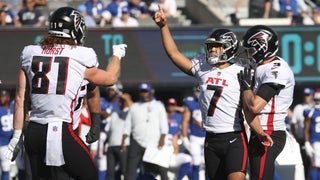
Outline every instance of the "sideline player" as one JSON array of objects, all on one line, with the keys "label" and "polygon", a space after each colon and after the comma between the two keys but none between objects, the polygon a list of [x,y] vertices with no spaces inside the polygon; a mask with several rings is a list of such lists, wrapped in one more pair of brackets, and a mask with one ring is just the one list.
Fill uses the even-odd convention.
[{"label": "sideline player", "polygon": [[9,180],[10,162],[10,160],[5,157],[5,153],[8,147],[9,142],[13,134],[13,109],[11,105],[10,107],[10,95],[9,91],[5,90],[1,90],[0,93],[0,150],[1,176],[1,180]]},{"label": "sideline player", "polygon": [[[279,47],[278,36],[270,27],[262,25],[256,25],[248,29],[243,37],[242,44],[250,61],[250,65],[254,67],[254,84],[252,81],[252,71],[247,68],[239,73],[239,80],[243,94],[242,98],[244,102],[244,108],[246,108],[253,114],[259,117],[263,130],[259,132],[251,132],[249,144],[250,175],[252,179],[266,180],[273,179],[274,175],[275,160],[284,148],[286,139],[286,127],[285,120],[289,108],[293,100],[293,94],[295,82],[293,73],[286,61],[276,55]],[[267,133],[274,141],[273,146],[262,146],[257,137],[261,133]]]},{"label": "sideline player", "polygon": [[319,120],[320,116],[320,89],[316,89],[316,91],[314,94],[314,100],[315,104],[313,108],[305,110],[304,113],[305,119],[304,124],[305,124],[304,128],[304,132],[305,144],[306,153],[311,160],[311,165],[309,175],[310,180],[316,180],[320,179],[320,128],[319,130],[320,122]]},{"label": "sideline player", "polygon": [[[194,57],[191,61],[179,51],[171,35],[163,9],[159,5],[159,11],[155,13],[154,18],[155,23],[159,26],[164,48],[168,56],[173,63],[185,73],[193,77],[197,80],[201,90],[201,94],[199,100],[202,116],[203,127],[206,131],[205,144],[205,160],[206,170],[210,179],[235,179],[233,180],[245,179],[247,159],[247,142],[244,130],[243,119],[241,115],[240,92],[240,86],[237,80],[237,73],[244,68],[238,64],[229,62],[234,58],[238,48],[238,40],[235,34],[227,29],[216,29],[205,41],[206,54],[200,54]],[[252,127],[258,131],[262,128],[260,127]],[[266,137],[266,133],[260,135]]]},{"label": "sideline player", "polygon": [[86,35],[86,27],[83,18],[78,11],[70,7],[63,7],[56,10],[52,15],[49,24],[49,30],[48,35],[41,40],[40,45],[30,45],[25,47],[20,55],[21,65],[18,77],[18,82],[16,90],[14,118],[14,133],[9,145],[9,150],[6,157],[10,158],[21,134],[23,126],[24,106],[24,102],[30,98],[31,106],[31,110],[28,127],[25,132],[25,139],[24,143],[30,159],[33,179],[62,179],[70,177],[60,177],[61,173],[56,173],[55,168],[62,168],[73,178],[83,180],[92,180],[97,179],[97,170],[86,146],[75,133],[72,128],[74,108],[80,88],[84,79],[96,85],[113,85],[117,80],[120,69],[120,61],[125,55],[126,44],[116,45],[113,46],[113,55],[111,61],[105,70],[97,69],[98,63],[97,56],[93,49],[83,46]]},{"label": "sideline player", "polygon": [[204,152],[203,154],[205,136],[205,132],[203,129],[202,124],[201,111],[199,105],[200,88],[198,85],[193,88],[194,96],[187,96],[184,100],[184,105],[186,109],[183,120],[182,125],[182,129],[183,143],[185,147],[189,152],[192,158],[192,171],[191,176],[193,180],[198,180],[199,178],[200,173],[201,165],[204,165]]}]

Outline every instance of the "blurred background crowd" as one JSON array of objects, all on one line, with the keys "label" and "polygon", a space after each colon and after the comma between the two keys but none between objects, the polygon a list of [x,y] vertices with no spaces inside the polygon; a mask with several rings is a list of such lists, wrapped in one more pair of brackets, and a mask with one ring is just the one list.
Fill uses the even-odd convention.
[{"label": "blurred background crowd", "polygon": [[[0,0],[0,28],[39,27],[46,27],[51,13],[56,9],[63,6],[70,6],[80,11],[85,18],[88,28],[123,27],[148,27],[155,26],[151,16],[158,10],[158,4],[161,4],[168,18],[168,23],[174,26],[188,27],[205,25],[216,26],[245,26],[262,23],[267,25],[282,26],[296,26],[300,25],[315,26],[320,24],[320,0],[315,0]],[[198,120],[198,107],[190,107],[189,102],[197,102],[196,90],[190,88],[185,94],[171,93],[167,90],[165,95],[157,92],[161,90],[153,88],[151,84],[147,84],[147,89],[143,89],[139,86],[130,89],[119,84],[112,87],[101,87],[101,112],[105,121],[101,129],[101,140],[90,146],[91,152],[99,167],[99,177],[104,180],[107,176],[107,150],[110,146],[107,141],[113,128],[110,123],[110,116],[113,111],[119,109],[119,103],[129,106],[134,102],[139,102],[141,93],[148,92],[151,99],[159,100],[165,108],[168,116],[168,125],[172,133],[171,138],[177,135],[179,148],[174,150],[174,154],[178,157],[168,172],[170,179],[177,179],[195,176],[201,179],[205,178],[202,158],[201,149],[191,150],[183,146],[182,117],[187,116],[188,121],[187,128],[194,127],[202,128]],[[302,87],[302,92],[296,92],[303,97],[295,98],[303,101],[295,102],[288,114],[287,120],[288,130],[295,137],[301,148],[301,154],[304,166],[304,174],[307,180],[311,163],[303,141],[304,119],[303,110],[319,104],[319,97],[314,96],[316,92],[320,93],[316,88]],[[12,163],[10,178],[26,179],[30,178],[28,166],[25,162],[24,156],[19,156],[18,160]],[[2,87],[0,95],[1,102],[0,106],[6,109],[12,108],[12,102],[14,94],[14,90]],[[85,105],[82,116],[83,120],[82,130],[84,131],[91,125],[85,123],[88,118],[88,112]],[[117,171],[117,177],[121,177],[121,166],[115,162],[114,167]],[[194,147],[204,148],[202,144]],[[7,128],[12,130],[12,126]]]},{"label": "blurred background crowd", "polygon": [[211,24],[218,25],[231,25],[235,26],[248,25],[254,21],[263,23],[269,25],[316,25],[320,23],[319,17],[320,15],[320,1],[316,0],[221,0],[195,0],[191,1],[183,0],[0,0],[0,22],[1,26],[45,26],[53,10],[59,7],[66,6],[70,6],[79,10],[85,16],[88,27],[122,27],[153,26],[152,17],[153,13],[158,9],[157,5],[161,4],[171,24],[183,26]]}]

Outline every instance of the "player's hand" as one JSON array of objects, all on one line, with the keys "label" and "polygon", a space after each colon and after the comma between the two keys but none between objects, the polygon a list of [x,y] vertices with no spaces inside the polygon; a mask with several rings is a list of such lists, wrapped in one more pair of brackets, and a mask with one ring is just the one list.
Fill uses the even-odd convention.
[{"label": "player's hand", "polygon": [[116,56],[121,60],[121,58],[125,57],[127,45],[125,44],[120,44],[118,45],[113,45],[113,55]]},{"label": "player's hand", "polygon": [[271,136],[265,133],[266,132],[262,132],[258,134],[257,135],[262,145],[269,147],[270,145],[270,147],[273,146],[273,142],[274,143],[271,137],[269,137]]},{"label": "player's hand", "polygon": [[165,136],[161,136],[158,144],[158,148],[161,149],[165,144]]},{"label": "player's hand", "polygon": [[155,13],[153,18],[156,24],[161,28],[166,25],[167,21],[167,20],[164,13],[163,8],[159,5],[158,4],[159,9],[160,10]]},{"label": "player's hand", "polygon": [[19,152],[23,147],[22,134],[22,130],[14,130],[13,136],[10,141],[8,145],[8,148],[6,152],[5,153],[5,157],[10,160],[13,161],[15,160]]},{"label": "player's hand", "polygon": [[98,113],[91,113],[91,126],[89,131],[87,135],[86,136],[86,142],[90,144],[96,141],[100,138],[100,131],[101,119],[101,115]]},{"label": "player's hand", "polygon": [[314,150],[309,141],[306,141],[305,144],[304,143],[306,153],[310,158],[313,157],[314,153]]},{"label": "player's hand", "polygon": [[190,142],[188,138],[189,137],[183,137],[182,141],[183,145],[184,146],[186,150],[190,152],[191,146]]},{"label": "player's hand", "polygon": [[121,150],[119,151],[123,152],[127,152],[127,147],[123,142],[121,145]]},{"label": "player's hand", "polygon": [[251,69],[247,68],[244,68],[243,72],[242,69],[239,74],[238,72],[238,79],[240,86],[241,90],[243,91],[252,89],[252,80]]}]

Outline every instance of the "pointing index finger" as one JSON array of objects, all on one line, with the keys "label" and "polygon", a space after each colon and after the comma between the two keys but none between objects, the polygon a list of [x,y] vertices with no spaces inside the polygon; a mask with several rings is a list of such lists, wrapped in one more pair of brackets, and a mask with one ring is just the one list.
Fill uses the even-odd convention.
[{"label": "pointing index finger", "polygon": [[164,15],[163,9],[160,5],[159,3],[158,5],[159,10],[162,16],[163,15]]}]

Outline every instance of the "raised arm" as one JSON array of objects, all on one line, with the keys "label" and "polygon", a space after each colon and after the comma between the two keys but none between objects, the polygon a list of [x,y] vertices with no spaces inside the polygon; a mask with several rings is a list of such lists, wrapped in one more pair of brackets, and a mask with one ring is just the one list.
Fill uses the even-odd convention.
[{"label": "raised arm", "polygon": [[192,75],[191,69],[192,67],[192,62],[185,56],[179,51],[174,41],[168,26],[167,24],[167,20],[162,8],[160,5],[158,5],[159,9],[159,11],[155,13],[154,18],[155,23],[159,26],[162,39],[162,43],[167,55],[174,64],[182,71],[189,75]]},{"label": "raised arm", "polygon": [[102,85],[106,86],[115,84],[117,82],[120,71],[121,59],[125,56],[127,44],[121,44],[119,45],[113,45],[113,55],[109,64],[108,65],[105,70],[101,69],[99,69],[96,67],[88,68],[85,72],[85,78],[91,82],[92,83],[98,85]]}]

